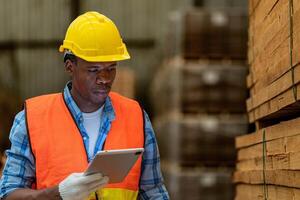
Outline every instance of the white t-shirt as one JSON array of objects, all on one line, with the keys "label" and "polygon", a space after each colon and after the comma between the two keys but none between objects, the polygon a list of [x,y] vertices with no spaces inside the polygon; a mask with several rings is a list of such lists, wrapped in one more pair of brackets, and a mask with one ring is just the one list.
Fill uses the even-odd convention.
[{"label": "white t-shirt", "polygon": [[82,113],[83,117],[83,124],[87,132],[89,139],[89,145],[88,154],[93,156],[96,143],[98,137],[101,120],[101,117],[104,105],[97,110],[97,111],[90,113]]}]

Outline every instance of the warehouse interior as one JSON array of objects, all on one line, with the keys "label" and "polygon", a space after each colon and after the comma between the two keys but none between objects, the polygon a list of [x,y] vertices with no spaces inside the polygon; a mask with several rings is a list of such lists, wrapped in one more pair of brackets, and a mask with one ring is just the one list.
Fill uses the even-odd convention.
[{"label": "warehouse interior", "polygon": [[69,78],[64,69],[63,56],[58,50],[64,38],[69,24],[79,15],[88,11],[97,11],[107,16],[115,22],[128,49],[131,59],[117,63],[117,75],[112,90],[138,101],[149,115],[155,132],[160,154],[161,167],[165,184],[171,199],[208,200],[246,200],[261,199],[300,200],[299,161],[298,139],[300,134],[299,109],[299,55],[298,50],[300,42],[297,34],[300,18],[300,3],[296,0],[129,0],[124,1],[114,0],[107,1],[95,0],[0,0],[0,108],[0,168],[4,168],[5,158],[5,150],[10,147],[9,134],[15,115],[23,109],[23,104],[26,99],[39,95],[62,91]]}]

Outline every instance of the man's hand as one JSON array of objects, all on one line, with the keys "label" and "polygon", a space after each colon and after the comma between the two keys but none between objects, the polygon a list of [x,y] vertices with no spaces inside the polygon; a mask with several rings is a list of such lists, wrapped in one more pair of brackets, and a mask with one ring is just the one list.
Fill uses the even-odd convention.
[{"label": "man's hand", "polygon": [[73,173],[63,180],[58,186],[60,195],[61,196],[63,200],[83,200],[87,198],[92,192],[94,192],[99,189],[104,187],[108,182],[108,177],[104,177],[99,173],[86,176],[82,173]]}]

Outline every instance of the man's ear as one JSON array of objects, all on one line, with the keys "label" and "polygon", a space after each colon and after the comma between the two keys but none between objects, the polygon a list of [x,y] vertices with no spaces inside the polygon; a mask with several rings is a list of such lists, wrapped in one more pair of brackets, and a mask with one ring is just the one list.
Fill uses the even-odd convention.
[{"label": "man's ear", "polygon": [[73,62],[68,59],[67,61],[66,59],[65,65],[65,69],[67,73],[68,73],[71,77],[74,71],[74,67],[75,67]]}]

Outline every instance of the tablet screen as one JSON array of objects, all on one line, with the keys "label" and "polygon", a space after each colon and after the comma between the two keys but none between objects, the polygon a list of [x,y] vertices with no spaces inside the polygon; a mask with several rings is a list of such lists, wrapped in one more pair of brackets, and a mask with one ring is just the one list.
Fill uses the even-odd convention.
[{"label": "tablet screen", "polygon": [[135,148],[131,149],[107,150],[98,152],[94,159],[91,161],[86,171],[85,170],[85,175],[89,175],[95,173],[100,173],[104,176],[108,176],[109,178],[109,183],[117,183],[122,182],[139,157],[141,156],[144,150],[143,148]]}]

